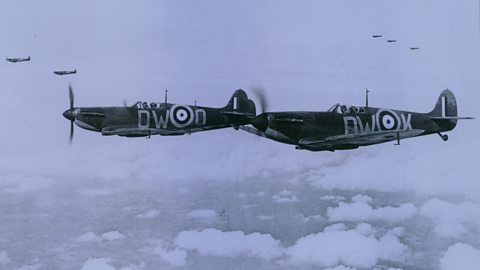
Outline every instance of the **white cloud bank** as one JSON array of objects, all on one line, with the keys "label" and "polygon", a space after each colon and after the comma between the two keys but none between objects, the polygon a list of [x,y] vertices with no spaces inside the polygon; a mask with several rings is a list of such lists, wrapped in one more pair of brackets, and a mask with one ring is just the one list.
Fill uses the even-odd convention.
[{"label": "white cloud bank", "polygon": [[239,231],[226,232],[215,229],[207,229],[200,231],[184,231],[179,233],[174,241],[176,252],[181,252],[185,250],[197,252],[200,256],[239,257],[252,257],[262,259],[267,261],[275,259],[279,262],[295,266],[305,264],[315,265],[321,267],[334,267],[340,269],[345,266],[363,268],[370,268],[376,265],[379,260],[397,262],[403,262],[409,255],[408,247],[400,242],[399,238],[403,232],[402,228],[395,228],[379,236],[375,236],[376,230],[369,224],[363,223],[358,225],[355,229],[347,230],[345,225],[341,223],[327,227],[323,232],[308,235],[297,240],[295,244],[289,247],[283,247],[280,241],[267,234],[253,233],[249,234]]},{"label": "white cloud bank", "polygon": [[417,209],[413,204],[409,203],[403,204],[398,207],[387,206],[385,207],[374,208],[368,203],[372,201],[370,197],[362,195],[358,195],[352,198],[352,203],[339,202],[338,207],[329,207],[327,210],[327,215],[330,221],[354,221],[379,220],[389,222],[401,222],[413,218],[417,213]]},{"label": "white cloud bank", "polygon": [[435,231],[439,236],[447,238],[456,238],[467,232],[467,227],[472,227],[480,229],[480,218],[479,213],[480,205],[470,202],[465,202],[458,204],[449,203],[449,202],[437,199],[431,199],[422,206],[420,210],[420,214],[433,220],[435,224]]},{"label": "white cloud bank", "polygon": [[225,232],[215,229],[207,229],[200,231],[184,231],[179,233],[174,241],[177,246],[184,249],[198,252],[202,256],[211,256],[234,257],[243,256],[260,258],[266,260],[270,260],[276,257],[281,256],[283,251],[279,240],[274,239],[271,235],[256,233],[246,234],[240,231],[235,231]]},{"label": "white cloud bank", "polygon": [[461,243],[456,243],[448,248],[445,254],[440,260],[440,268],[443,270],[475,270],[479,269],[480,263],[480,250],[476,249],[469,245]]},{"label": "white cloud bank", "polygon": [[379,260],[402,262],[406,259],[408,252],[408,247],[400,242],[398,235],[398,230],[393,230],[378,238],[373,235],[367,235],[372,230],[366,230],[365,226],[359,230],[353,230],[341,231],[345,227],[341,226],[336,226],[335,230],[329,230],[315,234],[311,234],[301,238],[292,246],[286,249],[288,260],[292,265],[307,264],[311,264],[323,267],[333,267],[340,264],[354,267],[365,268],[370,268],[376,265]]}]

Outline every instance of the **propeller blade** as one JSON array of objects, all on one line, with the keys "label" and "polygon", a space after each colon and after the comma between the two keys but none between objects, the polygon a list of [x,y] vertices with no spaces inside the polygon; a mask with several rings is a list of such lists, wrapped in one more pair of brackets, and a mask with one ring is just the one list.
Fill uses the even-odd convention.
[{"label": "propeller blade", "polygon": [[261,87],[254,87],[253,90],[256,96],[259,101],[260,108],[260,112],[263,113],[267,111],[268,111],[265,89]]},{"label": "propeller blade", "polygon": [[69,94],[70,106],[71,110],[74,106],[74,96],[73,89],[70,83],[69,86]]},{"label": "propeller blade", "polygon": [[70,135],[69,140],[71,145],[72,144],[74,133],[74,122],[72,121],[70,121]]}]

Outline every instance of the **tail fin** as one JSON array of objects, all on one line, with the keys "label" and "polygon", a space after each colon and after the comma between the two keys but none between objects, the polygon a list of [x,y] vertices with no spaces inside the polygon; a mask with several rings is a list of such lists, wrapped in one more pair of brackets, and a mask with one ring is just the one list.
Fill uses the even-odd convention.
[{"label": "tail fin", "polygon": [[457,111],[457,103],[454,95],[452,91],[447,89],[442,91],[433,110],[429,114],[431,119],[433,120],[445,131],[453,129],[457,125],[457,120],[470,119],[474,119],[471,117],[459,117]]},{"label": "tail fin", "polygon": [[454,95],[452,91],[451,91],[447,89],[443,91],[442,91],[438,99],[434,108],[430,113],[431,118],[432,117],[439,118],[448,118],[450,117],[455,118],[458,116],[457,113],[457,103]]},{"label": "tail fin", "polygon": [[241,89],[239,89],[234,92],[227,105],[222,108],[223,112],[229,119],[234,127],[240,125],[247,124],[251,118],[253,118],[256,114],[256,109],[255,104],[252,100],[248,99],[247,93]]}]

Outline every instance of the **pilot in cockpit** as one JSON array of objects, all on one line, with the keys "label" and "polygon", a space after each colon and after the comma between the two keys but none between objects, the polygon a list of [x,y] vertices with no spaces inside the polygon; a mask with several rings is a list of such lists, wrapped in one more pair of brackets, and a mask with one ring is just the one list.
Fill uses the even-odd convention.
[{"label": "pilot in cockpit", "polygon": [[148,109],[148,103],[147,102],[143,102],[142,104],[142,108],[144,109]]}]

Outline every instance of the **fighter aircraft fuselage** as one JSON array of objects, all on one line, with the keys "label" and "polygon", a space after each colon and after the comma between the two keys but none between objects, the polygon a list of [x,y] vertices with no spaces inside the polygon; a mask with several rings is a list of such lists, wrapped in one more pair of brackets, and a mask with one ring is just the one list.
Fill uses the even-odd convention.
[{"label": "fighter aircraft fuselage", "polygon": [[254,128],[246,127],[241,129],[283,143],[296,145],[298,149],[304,149],[314,151],[330,151],[352,149],[364,146],[392,141],[398,142],[402,139],[437,133],[440,134],[443,140],[447,140],[448,136],[439,133],[454,129],[459,119],[471,119],[457,116],[456,100],[450,90],[444,90],[433,111],[428,113],[421,113],[399,110],[380,108],[356,106],[345,106],[337,105],[328,111],[322,112],[306,112],[302,111],[282,112],[269,112],[258,115],[251,122]]},{"label": "fighter aircraft fuselage", "polygon": [[157,103],[137,102],[134,106],[116,107],[72,107],[63,113],[64,117],[70,120],[81,128],[101,133],[106,136],[111,135],[115,135],[129,137],[142,137],[154,135],[180,135],[196,132],[231,127],[238,129],[239,126],[248,124],[251,118],[255,117],[255,106],[253,101],[249,100],[246,94],[243,90],[236,90],[226,106],[221,108],[215,108],[192,105],[184,105],[168,103]]}]

